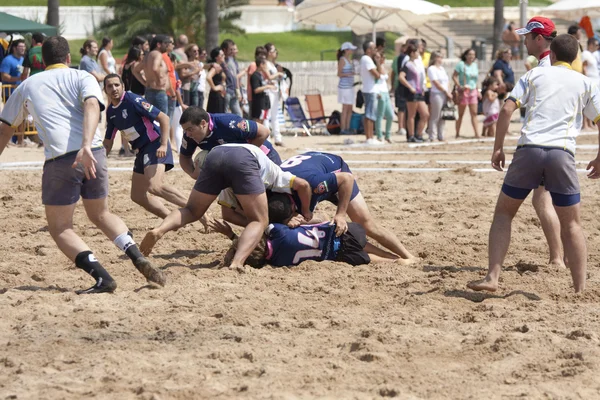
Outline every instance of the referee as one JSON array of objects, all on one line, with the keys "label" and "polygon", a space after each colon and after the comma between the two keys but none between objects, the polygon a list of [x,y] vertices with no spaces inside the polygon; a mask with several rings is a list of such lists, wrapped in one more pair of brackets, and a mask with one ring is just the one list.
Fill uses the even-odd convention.
[{"label": "referee", "polygon": [[87,72],[68,68],[71,58],[67,40],[60,36],[47,38],[42,47],[42,56],[46,66],[46,70],[29,78],[16,89],[8,100],[0,117],[0,156],[9,141],[16,127],[20,125],[27,113],[31,114],[44,145],[45,159],[42,178],[42,201],[44,205],[50,234],[62,252],[79,268],[91,275],[97,281],[90,289],[77,291],[78,294],[112,292],[118,287],[110,274],[105,270],[89,248],[73,229],[73,216],[76,204],[81,196],[89,219],[132,260],[137,269],[150,281],[162,285],[166,284],[164,274],[143,257],[123,221],[108,210],[108,172],[105,152],[102,146],[102,136],[98,129],[100,111],[104,109],[103,96],[96,79]]}]

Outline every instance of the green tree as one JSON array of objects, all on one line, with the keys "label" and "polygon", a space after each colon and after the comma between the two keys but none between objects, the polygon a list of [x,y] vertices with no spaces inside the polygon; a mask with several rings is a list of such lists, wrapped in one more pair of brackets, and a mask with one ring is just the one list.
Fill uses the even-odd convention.
[{"label": "green tree", "polygon": [[204,2],[219,1],[219,5],[223,5],[222,10],[218,15],[220,33],[239,34],[245,32],[234,23],[240,16],[240,12],[227,11],[233,6],[246,4],[248,0],[125,0],[109,0],[107,6],[114,8],[114,18],[101,24],[99,33],[111,36],[118,46],[127,46],[135,35],[145,35],[150,33],[165,34],[175,37],[181,34],[185,34],[189,37],[191,42],[204,43],[206,24],[204,9]]},{"label": "green tree", "polygon": [[48,7],[47,16],[47,24],[52,26],[59,27],[59,0],[48,0],[47,3],[47,9]]},{"label": "green tree", "polygon": [[495,56],[496,52],[502,45],[502,37],[504,22],[504,0],[495,0],[494,3],[494,39],[493,43],[492,60]]}]

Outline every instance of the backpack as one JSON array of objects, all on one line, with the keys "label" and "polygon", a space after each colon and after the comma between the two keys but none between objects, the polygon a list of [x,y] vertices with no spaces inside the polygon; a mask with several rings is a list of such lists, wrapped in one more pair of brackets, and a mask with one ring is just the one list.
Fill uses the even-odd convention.
[{"label": "backpack", "polygon": [[339,135],[341,132],[341,125],[340,121],[341,117],[341,113],[336,110],[332,112],[332,113],[328,120],[328,122],[326,126],[327,131],[331,134]]}]

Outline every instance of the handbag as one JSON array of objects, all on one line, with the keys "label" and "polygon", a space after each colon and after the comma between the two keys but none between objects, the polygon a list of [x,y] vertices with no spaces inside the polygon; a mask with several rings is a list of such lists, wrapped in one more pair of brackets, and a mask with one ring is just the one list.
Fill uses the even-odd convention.
[{"label": "handbag", "polygon": [[441,112],[441,116],[442,120],[451,121],[455,121],[457,118],[457,111],[455,106],[452,102],[448,101],[443,106]]},{"label": "handbag", "polygon": [[356,97],[356,107],[358,108],[362,108],[364,104],[364,98],[362,90],[358,90]]}]

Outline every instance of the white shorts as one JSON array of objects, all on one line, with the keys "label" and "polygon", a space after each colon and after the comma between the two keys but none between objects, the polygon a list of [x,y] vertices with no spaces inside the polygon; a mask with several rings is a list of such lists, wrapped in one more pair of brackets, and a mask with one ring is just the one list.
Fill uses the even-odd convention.
[{"label": "white shorts", "polygon": [[338,103],[344,105],[354,105],[355,103],[355,95],[354,88],[352,88],[342,89],[338,88]]}]

